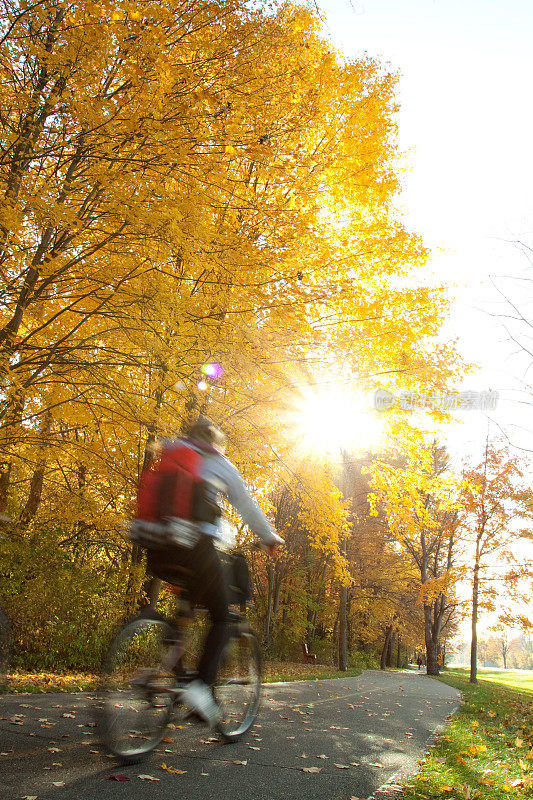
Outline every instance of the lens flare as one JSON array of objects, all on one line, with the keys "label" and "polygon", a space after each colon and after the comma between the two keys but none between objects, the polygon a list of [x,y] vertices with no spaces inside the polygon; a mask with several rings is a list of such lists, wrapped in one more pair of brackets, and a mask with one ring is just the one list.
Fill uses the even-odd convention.
[{"label": "lens flare", "polygon": [[223,371],[221,365],[218,363],[206,363],[201,368],[202,372],[208,377],[214,380],[218,380],[222,375]]}]

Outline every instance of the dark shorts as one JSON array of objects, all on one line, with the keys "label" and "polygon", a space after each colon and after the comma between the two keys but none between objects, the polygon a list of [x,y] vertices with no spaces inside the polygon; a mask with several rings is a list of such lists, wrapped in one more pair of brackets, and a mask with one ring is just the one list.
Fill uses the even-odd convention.
[{"label": "dark shorts", "polygon": [[246,559],[239,553],[221,553],[215,548],[213,538],[204,534],[192,550],[175,546],[169,546],[164,549],[148,550],[148,569],[154,575],[171,584],[183,586],[188,590],[192,600],[198,604],[209,605],[204,601],[215,593],[221,603],[229,604],[246,602],[252,596],[250,576]]}]

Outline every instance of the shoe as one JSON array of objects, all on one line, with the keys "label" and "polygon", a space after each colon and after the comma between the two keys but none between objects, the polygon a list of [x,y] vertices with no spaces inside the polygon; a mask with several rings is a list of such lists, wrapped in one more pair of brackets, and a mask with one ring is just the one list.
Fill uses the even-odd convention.
[{"label": "shoe", "polygon": [[221,719],[221,713],[219,708],[212,695],[210,688],[202,680],[198,679],[190,683],[188,687],[184,689],[180,696],[179,702],[200,716],[210,727],[214,727]]}]

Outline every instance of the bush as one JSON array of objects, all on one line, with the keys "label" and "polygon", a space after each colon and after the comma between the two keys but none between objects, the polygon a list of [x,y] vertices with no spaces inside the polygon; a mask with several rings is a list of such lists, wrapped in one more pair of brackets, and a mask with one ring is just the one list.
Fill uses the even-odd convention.
[{"label": "bush", "polygon": [[379,659],[375,654],[356,650],[351,650],[348,655],[348,663],[349,667],[365,669],[380,669]]},{"label": "bush", "polygon": [[127,605],[127,588],[133,596],[138,596],[142,572],[141,568],[132,569],[131,564],[123,563],[111,568],[108,560],[102,558],[78,559],[70,552],[59,547],[57,543],[62,537],[62,531],[40,530],[9,544],[0,556],[1,601],[5,606],[12,621],[13,649],[12,666],[28,670],[93,670],[97,668],[115,626],[124,617]]}]

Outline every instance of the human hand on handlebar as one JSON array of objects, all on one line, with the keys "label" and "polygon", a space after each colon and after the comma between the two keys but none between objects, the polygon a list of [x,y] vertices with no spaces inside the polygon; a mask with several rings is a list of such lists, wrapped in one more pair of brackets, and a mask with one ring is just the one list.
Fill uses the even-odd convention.
[{"label": "human hand on handlebar", "polygon": [[277,541],[267,543],[261,540],[257,542],[257,547],[268,554],[269,556],[273,557],[275,553],[277,548],[285,543],[283,539],[276,535]]}]

